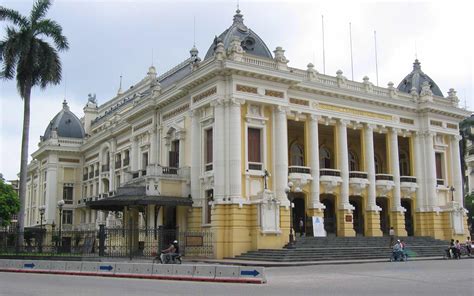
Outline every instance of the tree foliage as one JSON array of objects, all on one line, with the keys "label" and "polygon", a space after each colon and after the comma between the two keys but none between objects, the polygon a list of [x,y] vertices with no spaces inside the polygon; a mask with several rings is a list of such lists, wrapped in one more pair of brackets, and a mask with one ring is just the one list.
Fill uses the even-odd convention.
[{"label": "tree foliage", "polygon": [[6,226],[10,224],[11,219],[12,215],[18,213],[20,206],[20,202],[18,197],[12,185],[6,183],[0,178],[0,226]]}]

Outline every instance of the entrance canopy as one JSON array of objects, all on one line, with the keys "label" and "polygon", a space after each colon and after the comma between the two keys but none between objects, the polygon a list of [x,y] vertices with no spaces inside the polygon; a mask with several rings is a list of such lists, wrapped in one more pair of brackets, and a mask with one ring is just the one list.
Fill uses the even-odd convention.
[{"label": "entrance canopy", "polygon": [[86,204],[89,208],[97,210],[119,211],[126,207],[154,205],[167,206],[191,206],[193,202],[190,198],[170,196],[154,195],[146,195],[145,187],[122,187],[117,190],[116,195],[98,200],[88,201]]}]

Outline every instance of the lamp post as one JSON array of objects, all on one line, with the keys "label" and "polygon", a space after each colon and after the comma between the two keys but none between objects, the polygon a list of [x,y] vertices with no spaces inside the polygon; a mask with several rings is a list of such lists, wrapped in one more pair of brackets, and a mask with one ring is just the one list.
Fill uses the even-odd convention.
[{"label": "lamp post", "polygon": [[39,252],[42,253],[43,234],[43,219],[46,207],[44,206],[46,205],[43,205],[39,207],[40,219],[40,233],[39,248]]},{"label": "lamp post", "polygon": [[451,194],[451,201],[454,202],[454,195],[455,189],[452,185],[450,188]]},{"label": "lamp post", "polygon": [[62,213],[63,207],[65,203],[64,200],[59,200],[57,204],[59,211],[59,244],[60,248],[62,244]]},{"label": "lamp post", "polygon": [[289,242],[289,246],[292,246],[294,243],[293,224],[293,213],[292,211],[293,197],[290,193],[293,186],[293,182],[289,182],[287,186],[286,188],[285,186],[285,192],[289,201],[290,201],[290,225]]}]

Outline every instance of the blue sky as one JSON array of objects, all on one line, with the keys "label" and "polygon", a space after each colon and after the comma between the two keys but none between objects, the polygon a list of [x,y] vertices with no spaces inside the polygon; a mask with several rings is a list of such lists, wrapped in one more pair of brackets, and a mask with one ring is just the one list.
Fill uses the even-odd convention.
[{"label": "blue sky", "polygon": [[[395,1],[240,1],[240,8],[244,16],[244,22],[262,38],[272,52],[279,45],[286,50],[286,56],[290,61],[290,66],[305,69],[309,62],[314,63],[318,72],[323,72],[321,17],[324,13],[325,30],[326,74],[334,75],[338,69],[343,70],[346,77],[351,78],[349,35],[349,22],[352,22],[352,34],[354,69],[354,80],[359,81],[366,75],[375,83],[375,68],[373,32],[377,29],[379,86],[386,86],[390,80],[397,84],[410,72],[416,53],[423,69],[438,85],[446,96],[449,88],[455,88],[463,106],[474,109],[473,88],[473,39],[465,34],[473,27],[468,2],[450,1],[399,2]],[[215,37],[231,25],[237,1],[83,1],[56,0],[47,15],[61,24],[70,44],[70,50],[61,54],[63,66],[63,80],[61,84],[44,90],[33,89],[29,155],[37,149],[37,144],[48,123],[61,108],[63,99],[67,99],[72,110],[81,118],[88,93],[96,93],[99,104],[104,103],[116,94],[119,84],[119,76],[123,76],[123,90],[144,78],[152,61],[160,75],[188,57],[194,38],[194,18],[196,19],[195,34],[196,45],[202,58]],[[19,171],[20,147],[23,107],[14,81],[0,81],[0,171],[6,179],[13,179]],[[3,0],[1,5],[29,14],[33,1]],[[0,37],[4,38],[5,23],[0,23]]]}]

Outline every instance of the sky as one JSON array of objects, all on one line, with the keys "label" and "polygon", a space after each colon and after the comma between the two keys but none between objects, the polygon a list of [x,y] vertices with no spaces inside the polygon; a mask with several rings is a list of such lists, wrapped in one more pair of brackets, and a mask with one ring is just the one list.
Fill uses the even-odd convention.
[{"label": "sky", "polygon": [[[396,85],[411,71],[415,56],[420,60],[422,70],[436,82],[445,96],[450,88],[455,88],[461,101],[459,106],[474,110],[473,61],[474,43],[470,31],[473,26],[471,11],[473,5],[466,1],[289,1],[250,1],[240,0],[239,5],[244,17],[244,23],[260,36],[272,52],[278,46],[282,46],[291,67],[306,69],[307,63],[312,62],[318,71],[323,73],[322,19],[324,14],[325,73],[334,76],[340,68],[348,79],[352,79],[349,23],[351,23],[354,80],[359,81],[366,75],[376,85],[374,30],[377,37],[378,85],[386,87],[390,80]],[[80,118],[89,93],[95,93],[100,105],[116,95],[122,74],[122,89],[127,89],[145,76],[151,63],[157,68],[158,74],[164,73],[187,58],[194,42],[203,58],[214,38],[230,26],[238,1],[176,1],[56,0],[46,16],[61,24],[70,44],[70,49],[60,54],[63,66],[63,79],[60,85],[49,87],[45,90],[33,88],[29,151],[31,155],[38,147],[39,137],[43,134],[49,122],[62,109],[62,101],[66,98],[72,111]],[[23,103],[16,90],[16,82],[0,80],[0,171],[7,180],[15,179],[20,167],[20,157]],[[28,16],[34,0],[1,0],[0,5],[16,10]],[[4,40],[6,23],[0,22],[0,38]]]}]

